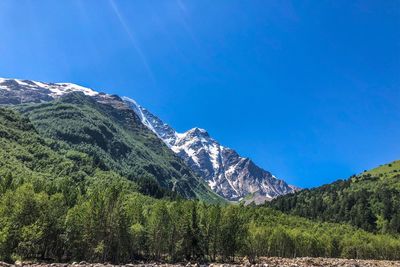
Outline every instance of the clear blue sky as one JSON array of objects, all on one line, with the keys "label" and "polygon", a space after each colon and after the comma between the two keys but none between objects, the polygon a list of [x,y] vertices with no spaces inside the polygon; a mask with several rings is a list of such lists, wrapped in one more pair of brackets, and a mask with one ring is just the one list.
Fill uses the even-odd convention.
[{"label": "clear blue sky", "polygon": [[132,97],[179,131],[184,131],[195,126],[207,129],[211,135],[222,143],[253,159],[256,163],[293,184],[304,187],[316,186],[400,158],[400,1],[272,1],[198,0],[194,1],[174,0],[161,1],[101,0],[0,0],[0,76],[58,82],[72,82],[104,91]]}]

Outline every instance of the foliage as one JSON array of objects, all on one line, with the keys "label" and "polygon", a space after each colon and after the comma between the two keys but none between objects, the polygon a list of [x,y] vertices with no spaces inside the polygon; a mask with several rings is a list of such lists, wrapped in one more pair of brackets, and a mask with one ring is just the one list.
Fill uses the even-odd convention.
[{"label": "foliage", "polygon": [[350,177],[348,180],[340,180],[333,183],[309,190],[307,189],[302,191],[277,198],[267,205],[287,213],[324,221],[335,222],[342,222],[350,224],[370,232],[391,233],[396,234],[400,233],[400,161],[395,161],[359,175]]},{"label": "foliage", "polygon": [[168,196],[172,198],[177,194],[186,198],[197,198],[213,202],[222,202],[223,200],[209,189],[199,177],[195,176],[187,166],[152,132],[143,125],[137,115],[130,109],[126,107],[120,99],[111,99],[109,104],[103,104],[82,93],[77,92],[68,94],[59,100],[46,103],[16,106],[32,123],[41,136],[54,140],[53,149],[61,144],[68,149],[84,153],[92,158],[96,167],[104,171],[112,171],[131,180],[136,181],[143,193],[159,197]]},{"label": "foliage", "polygon": [[242,257],[247,256],[252,261],[261,256],[277,256],[284,257],[307,256],[394,259],[400,259],[400,239],[387,235],[376,235],[344,225],[328,223],[318,223],[302,218],[283,214],[266,207],[220,206],[187,200],[159,200],[133,192],[121,180],[104,177],[99,178],[89,186],[85,194],[79,197],[75,205],[68,206],[60,193],[51,194],[41,191],[35,191],[31,184],[26,183],[18,187],[15,191],[9,190],[0,197],[0,259],[9,261],[16,258],[39,260],[48,259],[56,261],[74,260],[121,262],[143,259],[174,261],[191,260],[205,261],[210,260],[231,260],[238,256]]},{"label": "foliage", "polygon": [[[210,204],[202,201],[188,200],[162,193],[152,182],[125,178],[124,173],[113,168],[102,168],[112,161],[120,163],[111,157],[110,161],[99,158],[79,146],[63,141],[42,138],[30,122],[13,111],[0,108],[0,260],[13,262],[17,259],[43,261],[98,261],[119,263],[137,260],[162,260],[175,262],[185,260],[212,261],[216,260],[227,261],[246,256],[252,261],[261,256],[281,256],[286,257],[311,256],[392,259],[400,259],[400,241],[395,235],[373,234],[345,224],[324,223],[282,213],[267,207]],[[67,104],[68,108],[78,109],[79,107]],[[53,106],[45,105],[39,107],[45,109]],[[390,221],[399,222],[398,216]],[[371,218],[367,212],[363,218]],[[147,193],[156,197],[147,196],[142,193]],[[391,214],[392,209],[388,209],[386,213]]]}]

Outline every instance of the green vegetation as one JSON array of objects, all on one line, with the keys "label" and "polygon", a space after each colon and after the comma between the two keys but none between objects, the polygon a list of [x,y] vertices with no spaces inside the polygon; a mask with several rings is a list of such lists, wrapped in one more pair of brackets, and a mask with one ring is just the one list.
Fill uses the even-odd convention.
[{"label": "green vegetation", "polygon": [[[217,260],[226,261],[246,256],[252,261],[260,256],[280,256],[285,257],[310,256],[388,259],[400,259],[400,239],[395,235],[370,233],[345,224],[325,223],[285,214],[267,207],[208,204],[203,201],[184,199],[159,186],[160,177],[153,173],[154,179],[141,178],[133,164],[113,154],[112,144],[119,144],[120,151],[133,149],[125,155],[129,158],[133,150],[147,148],[139,153],[149,153],[154,164],[165,163],[165,159],[157,158],[149,148],[135,138],[132,132],[118,124],[117,118],[111,120],[101,114],[93,103],[78,106],[71,102],[59,101],[55,103],[23,107],[23,111],[33,120],[33,125],[28,119],[9,109],[0,108],[0,261],[28,260],[112,262],[116,263],[137,260],[181,261],[186,260],[211,261]],[[98,134],[107,135],[109,131],[113,133],[103,140]]]},{"label": "green vegetation", "polygon": [[371,232],[387,233],[396,234],[400,233],[400,161],[396,161],[389,164],[384,165],[356,176],[352,176],[347,181],[340,180],[333,183],[309,190],[304,190],[297,193],[284,196],[277,198],[267,205],[277,209],[286,213],[329,222],[342,222],[347,223]]},{"label": "green vegetation", "polygon": [[[137,184],[145,186],[145,190],[153,189],[161,192],[147,192],[153,195],[161,196],[171,190],[186,198],[195,198],[213,202],[222,202],[221,198],[215,194],[205,185],[201,179],[194,175],[191,171],[163,142],[141,123],[139,119],[132,110],[125,107],[117,98],[115,106],[100,103],[91,98],[80,93],[76,92],[67,95],[59,100],[39,105],[17,106],[20,111],[28,117],[41,136],[57,141],[57,145],[62,144],[70,149],[82,152],[90,156],[98,168],[104,171],[113,171],[124,177],[137,182]],[[166,189],[160,191],[158,187]]]},{"label": "green vegetation", "polygon": [[376,235],[344,225],[325,223],[316,223],[306,219],[283,214],[265,207],[258,208],[231,205],[227,206],[209,205],[194,201],[176,201],[158,200],[133,192],[120,180],[101,175],[87,189],[86,193],[78,197],[75,205],[69,206],[63,194],[58,192],[51,194],[41,191],[35,191],[34,186],[28,183],[21,185],[15,190],[8,190],[0,197],[0,259],[10,261],[20,259],[64,261],[70,260],[125,262],[136,260],[163,260],[175,262],[185,260],[223,260],[228,261],[240,256],[246,256],[253,260],[260,256],[279,256],[283,257],[310,256],[387,259],[400,259],[400,240],[387,235]]},{"label": "green vegetation", "polygon": [[370,175],[375,177],[379,177],[382,180],[387,180],[387,181],[392,183],[393,184],[399,185],[400,183],[399,179],[398,178],[400,174],[400,159],[399,161],[395,161],[388,164],[382,165],[378,167],[364,173],[362,174],[366,175]]}]

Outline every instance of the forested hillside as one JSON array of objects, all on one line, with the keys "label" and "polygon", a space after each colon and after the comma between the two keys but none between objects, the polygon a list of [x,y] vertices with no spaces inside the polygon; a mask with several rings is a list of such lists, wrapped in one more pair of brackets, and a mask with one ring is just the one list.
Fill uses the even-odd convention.
[{"label": "forested hillside", "polygon": [[[394,236],[372,234],[346,225],[316,222],[306,219],[283,214],[270,208],[234,205],[212,205],[204,202],[174,198],[167,194],[161,200],[138,193],[144,186],[129,180],[112,170],[101,169],[99,163],[86,153],[72,149],[73,145],[41,137],[29,121],[12,110],[0,108],[0,228],[0,260],[72,261],[77,260],[112,262],[116,263],[137,260],[159,260],[175,262],[185,260],[211,261],[218,260],[231,260],[235,257],[247,256],[251,261],[259,256],[279,256],[283,257],[312,256],[359,258],[400,259],[400,240]],[[42,111],[50,108],[56,115],[59,110],[79,109],[74,104],[58,102],[54,110],[52,104],[26,108],[24,112],[32,112],[35,107]],[[39,129],[39,114],[48,114],[39,112],[34,116]],[[76,121],[84,124],[85,116]]]},{"label": "forested hillside", "polygon": [[[0,189],[2,195],[8,190],[13,191],[25,183],[31,183],[35,190],[53,192],[64,192],[68,204],[75,204],[78,194],[84,194],[88,185],[95,180],[98,175],[106,175],[115,179],[122,179],[118,174],[112,171],[102,171],[96,167],[92,160],[87,154],[69,149],[61,144],[50,140],[41,138],[37,133],[33,126],[27,119],[22,117],[14,111],[8,109],[0,108]],[[126,180],[126,184],[133,190],[138,189],[138,186],[134,183]]]},{"label": "forested hillside", "polygon": [[[42,104],[16,107],[28,117],[41,136],[54,140],[70,148],[87,154],[94,160],[94,164],[101,170],[111,170],[138,183],[143,184],[151,191],[153,187],[159,185],[163,188],[173,191],[186,198],[195,198],[210,201],[221,201],[221,199],[206,186],[201,179],[194,175],[188,167],[155,135],[142,124],[134,112],[125,106],[116,95],[107,104],[103,104],[82,93],[76,92],[67,95],[58,100]],[[154,195],[158,192],[147,192]]]},{"label": "forested hillside", "polygon": [[333,183],[309,190],[303,190],[294,194],[280,197],[267,204],[270,206],[286,213],[302,216],[309,218],[332,222],[342,222],[351,224],[355,226],[371,232],[389,233],[396,234],[400,234],[400,161],[393,162],[351,177],[347,180],[340,180]]}]

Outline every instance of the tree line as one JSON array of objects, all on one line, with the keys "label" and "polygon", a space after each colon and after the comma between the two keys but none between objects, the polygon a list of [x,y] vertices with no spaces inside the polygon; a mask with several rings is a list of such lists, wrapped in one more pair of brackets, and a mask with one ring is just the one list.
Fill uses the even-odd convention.
[{"label": "tree line", "polygon": [[374,176],[368,173],[358,176],[353,176],[346,180],[340,180],[336,182],[310,190],[306,189],[297,193],[279,197],[266,205],[286,213],[324,221],[342,223],[347,223],[370,232],[396,234],[400,234],[400,200],[399,181],[400,175],[394,172],[388,177],[384,177]]},{"label": "tree line", "polygon": [[[287,257],[310,256],[387,259],[400,259],[400,241],[396,234],[373,234],[345,224],[323,223],[290,215],[265,207],[234,205],[216,205],[194,200],[185,200],[160,188],[156,180],[151,180],[137,172],[132,173],[132,177],[127,177],[112,169],[102,168],[96,157],[82,151],[78,151],[65,143],[40,137],[31,123],[11,110],[0,108],[0,260],[11,262],[17,260],[54,261],[75,261],[110,262],[117,263],[152,260],[173,262],[190,260],[205,261],[228,261],[246,256],[252,260],[262,256],[276,256]],[[389,216],[395,208],[388,209]]]},{"label": "tree line", "polygon": [[210,205],[199,201],[155,199],[132,191],[128,183],[122,179],[110,176],[106,173],[98,172],[84,194],[78,194],[73,202],[68,203],[68,192],[46,192],[40,184],[24,183],[13,190],[7,189],[0,194],[0,259],[8,261],[23,260],[75,261],[108,262],[118,263],[142,260],[149,260],[175,262],[182,261],[229,261],[245,256],[252,260],[262,256],[297,257],[301,256],[390,259],[400,259],[400,240],[394,236],[373,234],[345,225],[326,223],[319,223],[298,217],[283,214],[266,207],[246,207],[239,205]]}]

